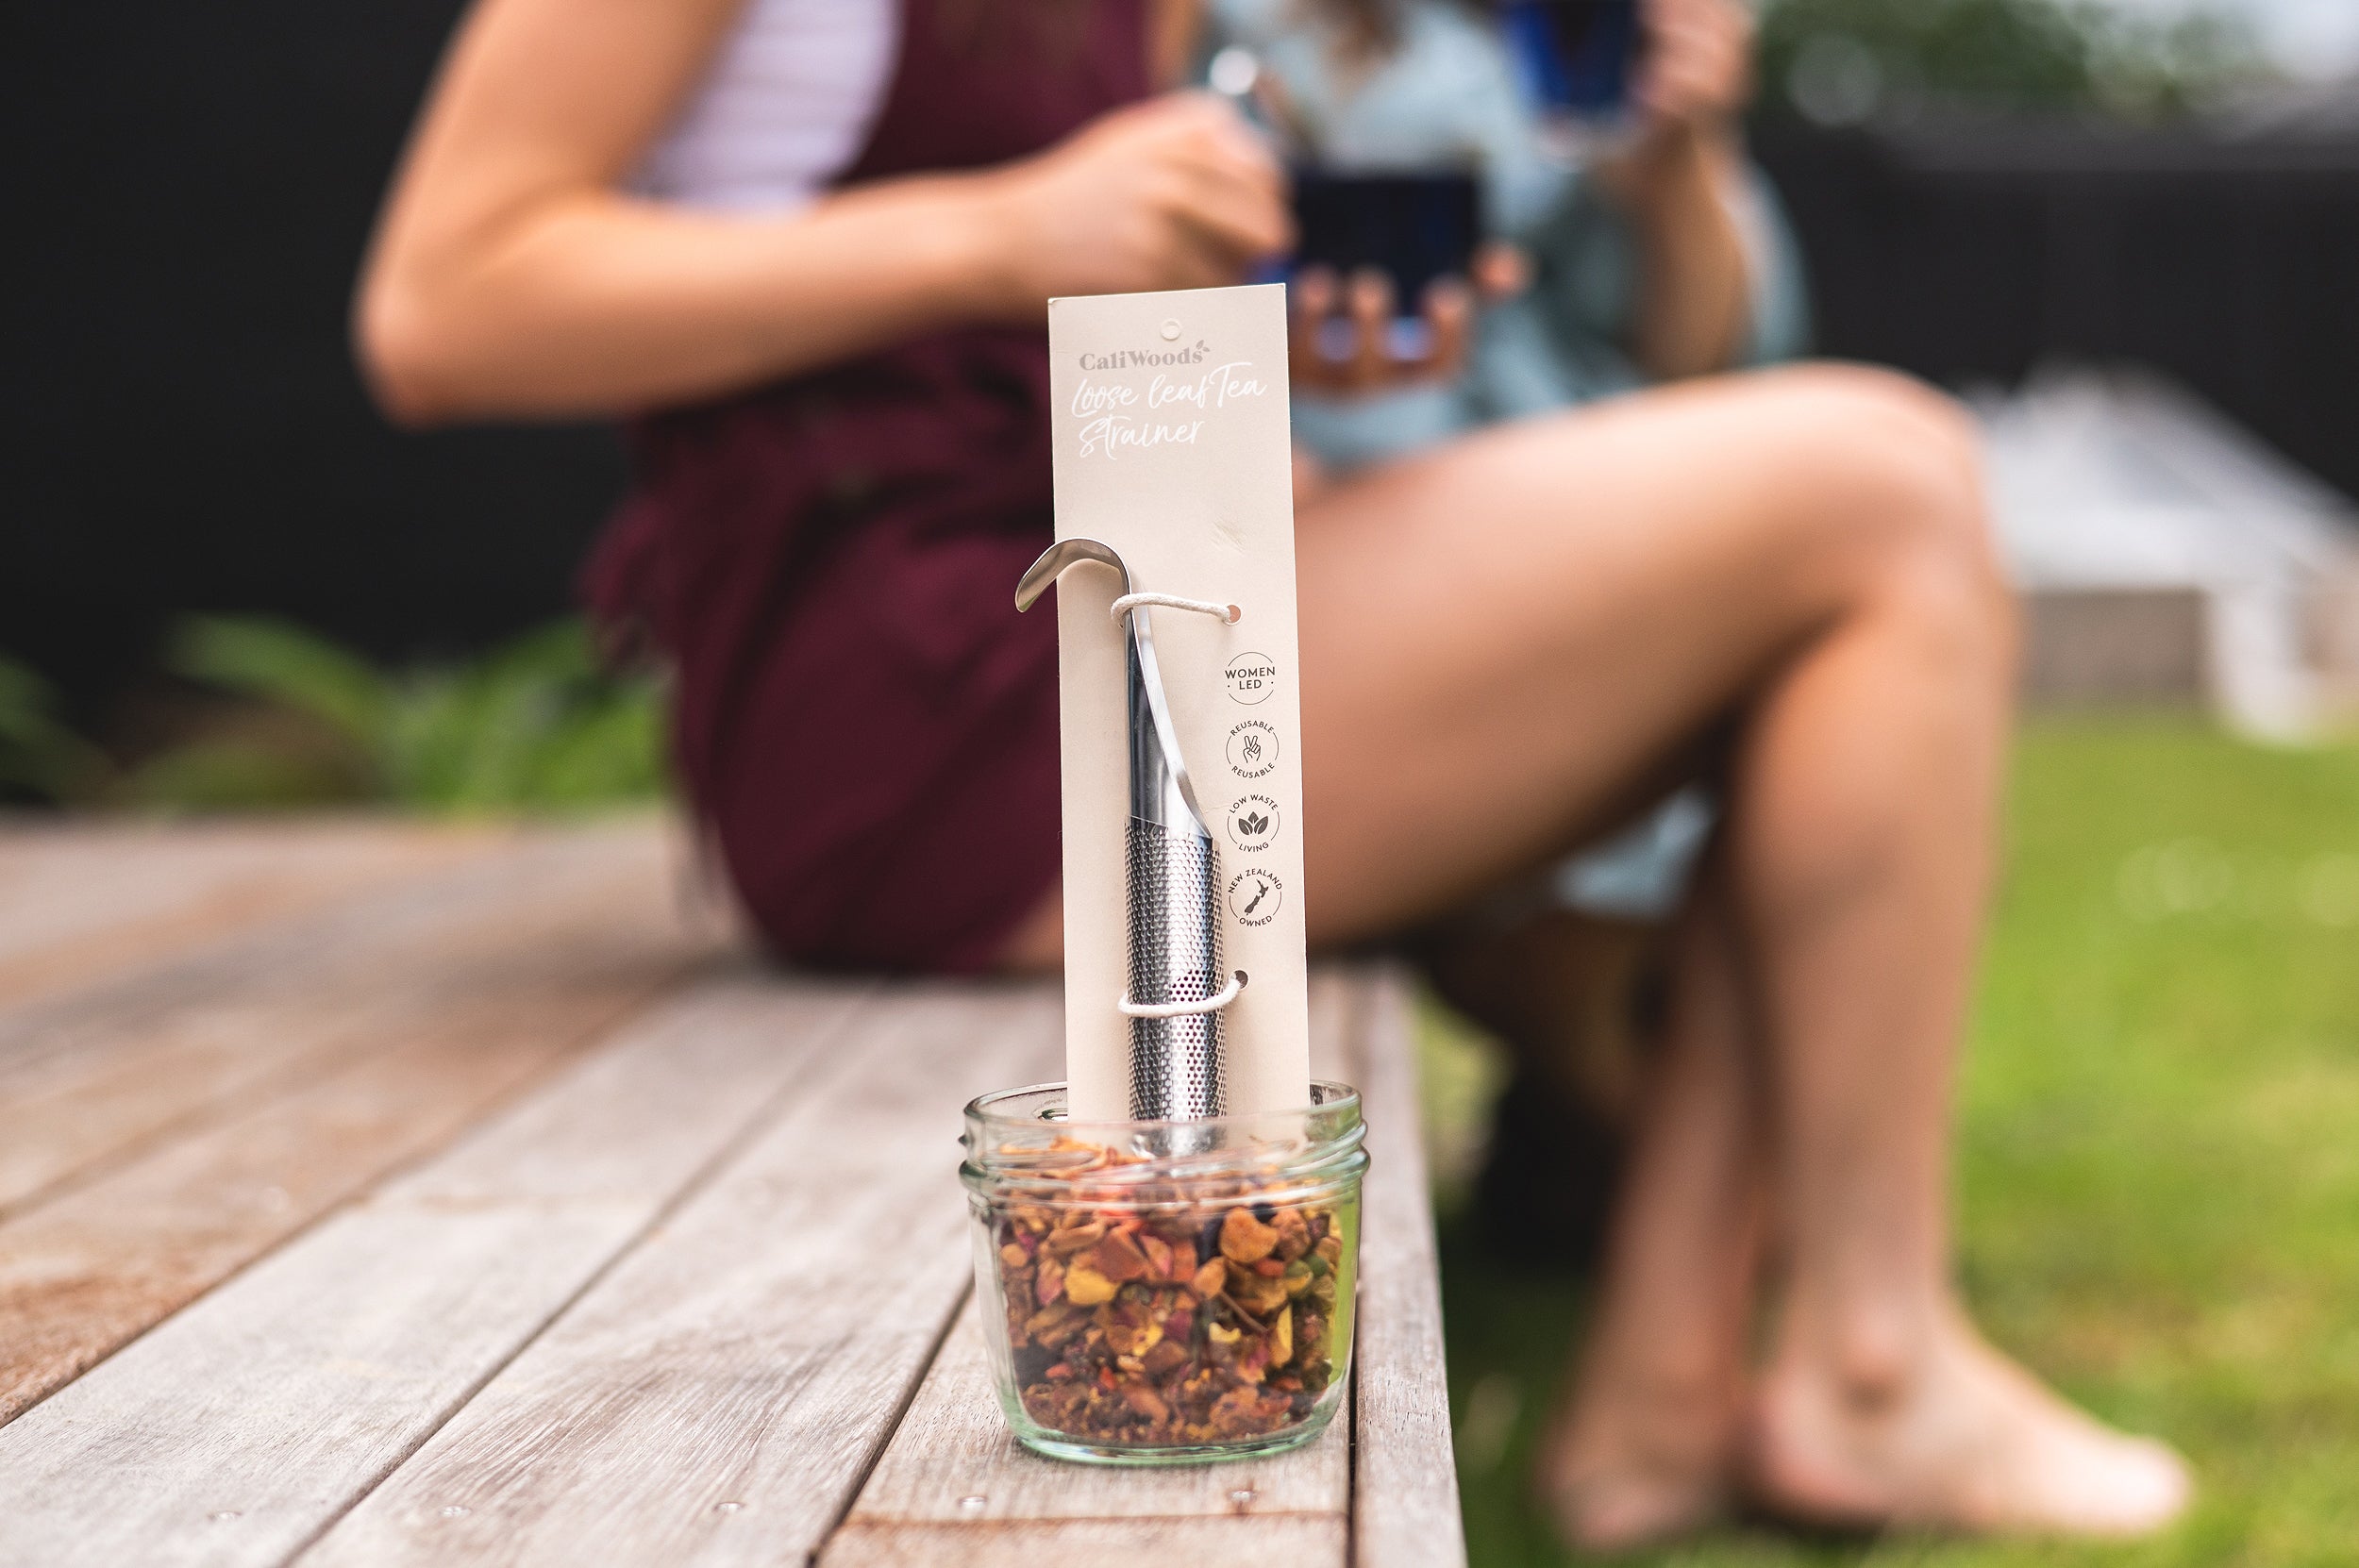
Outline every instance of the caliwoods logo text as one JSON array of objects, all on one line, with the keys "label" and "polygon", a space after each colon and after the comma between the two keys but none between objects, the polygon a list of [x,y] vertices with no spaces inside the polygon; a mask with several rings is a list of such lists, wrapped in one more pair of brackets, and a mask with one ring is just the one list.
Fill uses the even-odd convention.
[{"label": "caliwoods logo text", "polygon": [[1209,343],[1200,339],[1193,347],[1156,351],[1122,350],[1108,354],[1081,354],[1079,367],[1085,372],[1102,372],[1139,368],[1198,364],[1209,357]]}]

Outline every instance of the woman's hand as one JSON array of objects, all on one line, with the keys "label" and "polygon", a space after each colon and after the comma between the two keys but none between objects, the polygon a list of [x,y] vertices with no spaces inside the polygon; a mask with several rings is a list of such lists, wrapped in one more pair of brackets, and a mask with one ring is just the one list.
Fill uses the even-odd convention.
[{"label": "woman's hand", "polygon": [[1183,93],[1154,100],[1105,116],[1049,151],[987,177],[978,195],[995,222],[1002,309],[1032,318],[1047,297],[1207,287],[1236,283],[1259,261],[1284,252],[1294,242],[1284,173],[1267,148],[1230,106],[1208,93]]},{"label": "woman's hand", "polygon": [[1632,100],[1640,111],[1643,140],[1653,141],[1719,129],[1742,111],[1751,93],[1754,24],[1749,8],[1734,0],[1644,0],[1640,13],[1646,42],[1632,87]]},{"label": "woman's hand", "polygon": [[1392,280],[1374,269],[1361,269],[1341,281],[1329,267],[1306,267],[1289,289],[1290,357],[1293,382],[1298,387],[1331,393],[1360,395],[1456,378],[1464,367],[1476,300],[1497,302],[1521,292],[1529,285],[1530,262],[1518,247],[1492,241],[1479,248],[1470,266],[1473,286],[1450,276],[1430,285],[1420,302],[1423,325],[1415,354],[1398,354],[1395,343],[1396,292]]}]

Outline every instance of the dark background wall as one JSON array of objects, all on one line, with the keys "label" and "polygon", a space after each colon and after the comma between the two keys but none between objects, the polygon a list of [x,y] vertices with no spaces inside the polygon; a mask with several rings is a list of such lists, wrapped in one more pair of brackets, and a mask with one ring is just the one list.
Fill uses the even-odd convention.
[{"label": "dark background wall", "polygon": [[0,135],[10,279],[0,302],[0,647],[62,681],[86,709],[146,661],[167,616],[187,609],[263,609],[291,615],[389,654],[463,647],[565,609],[571,567],[621,481],[615,442],[604,430],[556,429],[402,435],[384,427],[364,401],[345,344],[347,297],[376,198],[460,0],[37,1],[0,8]]},{"label": "dark background wall", "polygon": [[[622,479],[611,435],[583,428],[395,434],[367,408],[344,345],[346,299],[375,203],[459,0],[54,1],[0,8],[0,111],[10,280],[0,301],[0,645],[53,676],[89,714],[151,659],[159,628],[183,609],[261,610],[289,615],[391,656],[470,647],[567,608],[572,569]],[[2188,139],[1982,128],[1832,136],[1770,127],[1760,146],[1791,202],[1812,267],[1824,348],[1905,366],[1946,382],[2015,377],[2046,354],[2150,360],[2173,372],[2351,492],[2359,486],[2359,149],[2284,141],[2224,147]]]},{"label": "dark background wall", "polygon": [[2348,492],[2359,495],[2359,134],[2334,140],[2283,135],[2225,142],[2187,133],[2111,133],[2070,125],[1986,125],[1832,135],[1768,126],[1755,143],[1789,204],[1808,255],[1822,348],[1899,365],[1951,385],[1979,380],[2011,383],[2046,357],[2146,361],[2170,373]]}]

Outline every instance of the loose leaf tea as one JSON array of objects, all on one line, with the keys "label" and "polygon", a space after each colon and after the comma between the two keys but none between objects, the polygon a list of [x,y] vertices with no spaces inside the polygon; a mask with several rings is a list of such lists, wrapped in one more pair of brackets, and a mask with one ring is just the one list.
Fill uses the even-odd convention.
[{"label": "loose leaf tea", "polygon": [[1074,1164],[999,1209],[993,1219],[1000,1297],[1018,1396],[1030,1419],[1053,1433],[1082,1442],[1146,1447],[1216,1444],[1275,1434],[1308,1419],[1337,1372],[1337,1326],[1348,1335],[1348,1229],[1335,1201],[1270,1201],[1278,1191],[1241,1177],[1220,1183],[1221,1189],[1092,1185],[1089,1176],[1136,1158],[1064,1140]]}]

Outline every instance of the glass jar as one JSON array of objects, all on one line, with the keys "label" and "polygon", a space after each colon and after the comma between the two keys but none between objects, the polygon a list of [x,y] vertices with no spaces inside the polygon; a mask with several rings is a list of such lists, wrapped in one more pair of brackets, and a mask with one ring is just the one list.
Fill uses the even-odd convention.
[{"label": "glass jar", "polygon": [[1315,1083],[1311,1106],[1297,1110],[1189,1122],[1068,1123],[1061,1083],[988,1094],[967,1106],[962,1176],[970,1193],[979,1308],[1000,1403],[1013,1432],[1028,1447],[1054,1457],[1114,1463],[1192,1462],[1273,1453],[1308,1442],[1330,1421],[1348,1385],[1364,1134],[1358,1093],[1344,1084]]}]

